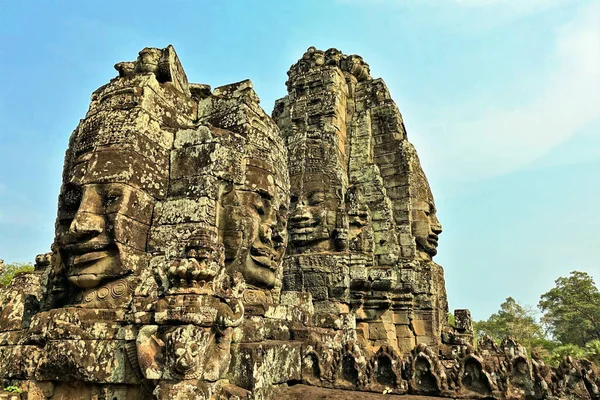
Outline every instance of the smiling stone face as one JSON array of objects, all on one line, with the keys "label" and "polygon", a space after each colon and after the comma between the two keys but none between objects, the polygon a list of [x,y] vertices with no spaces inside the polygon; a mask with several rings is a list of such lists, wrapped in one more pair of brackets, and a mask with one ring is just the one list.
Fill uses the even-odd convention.
[{"label": "smiling stone face", "polygon": [[133,159],[141,161],[142,157],[134,157],[127,151],[116,146],[112,146],[109,152],[111,158],[115,157],[122,162],[102,162],[106,158],[102,151],[91,152],[81,155],[67,172],[66,180],[60,193],[55,243],[64,265],[64,272],[71,286],[69,302],[94,307],[114,306],[127,301],[128,296],[132,291],[133,285],[129,280],[145,265],[147,238],[156,199],[139,186],[123,171],[129,171],[134,164]]},{"label": "smiling stone face", "polygon": [[156,201],[165,198],[169,178],[168,161],[173,133],[167,130],[167,125],[176,123],[163,117],[163,110],[168,107],[153,100],[150,87],[160,90],[154,74],[144,74],[132,79],[118,78],[94,92],[89,111],[72,135],[66,157],[56,226],[55,247],[60,256],[62,264],[58,273],[69,283],[59,283],[67,297],[58,302],[92,308],[126,307],[132,296],[139,274],[148,264],[147,240]]},{"label": "smiling stone face", "polygon": [[286,226],[287,213],[285,205],[279,200],[287,196],[283,193],[279,193],[278,187],[274,183],[273,176],[267,171],[248,165],[245,184],[234,188],[222,198],[222,224],[226,266],[229,272],[239,271],[243,275],[247,283],[262,288],[272,288],[276,286],[279,271],[287,243]]},{"label": "smiling stone face", "polygon": [[436,209],[432,193],[428,182],[416,156],[412,159],[411,194],[411,226],[412,234],[415,240],[417,254],[421,259],[430,260],[437,254],[437,249],[440,235],[442,231],[442,227],[436,215]]},{"label": "smiling stone face", "polygon": [[107,183],[103,184],[70,185],[63,194],[62,206],[59,211],[59,236],[58,243],[62,258],[66,265],[68,278],[73,285],[86,289],[97,287],[104,280],[122,276],[131,271],[123,259],[123,253],[130,249],[134,251],[145,251],[146,241],[145,226],[149,225],[154,203],[153,199],[142,191],[121,183]]},{"label": "smiling stone face", "polygon": [[416,243],[418,252],[422,253],[430,258],[437,254],[437,250],[439,235],[442,231],[442,228],[436,216],[436,212],[435,205],[431,202],[422,200],[418,200],[413,204],[412,213],[412,229]]},{"label": "smiling stone face", "polygon": [[[289,228],[290,240],[300,253],[309,246],[312,252],[330,250],[330,238],[335,228],[337,212],[341,202],[335,190],[330,184],[328,178],[323,174],[307,174],[292,180],[292,190],[290,200],[290,207]],[[298,182],[299,178],[303,182]]]}]

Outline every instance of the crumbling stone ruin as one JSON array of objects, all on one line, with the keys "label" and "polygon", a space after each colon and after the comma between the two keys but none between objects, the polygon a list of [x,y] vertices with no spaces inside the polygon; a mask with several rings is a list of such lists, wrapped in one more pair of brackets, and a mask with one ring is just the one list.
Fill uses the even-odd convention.
[{"label": "crumbling stone ruin", "polygon": [[10,285],[0,290],[0,375],[4,386],[20,387],[21,394],[0,394],[0,399],[220,399],[379,398],[392,395],[485,399],[600,399],[600,370],[589,361],[566,358],[558,368],[550,368],[509,337],[500,346],[484,337],[475,349],[469,310],[455,310],[455,327],[447,324],[448,308],[442,267],[433,261],[442,227],[437,219],[434,198],[414,148],[408,140],[401,115],[382,79],[371,78],[368,65],[357,55],[348,56],[333,48],[324,52],[311,47],[288,72],[287,95],[276,102],[271,118],[262,108],[249,80],[211,89],[209,85],[189,83],[173,47],[143,49],[135,62],[117,63],[118,76],[94,92],[88,113],[72,134],[66,154],[52,252],[37,257],[33,273],[17,275]]}]

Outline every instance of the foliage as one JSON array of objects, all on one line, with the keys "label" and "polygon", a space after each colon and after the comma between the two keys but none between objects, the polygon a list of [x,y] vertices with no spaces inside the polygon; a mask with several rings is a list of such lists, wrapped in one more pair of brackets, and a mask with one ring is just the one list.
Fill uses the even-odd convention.
[{"label": "foliage", "polygon": [[587,354],[586,357],[597,364],[600,365],[600,342],[599,338],[591,341],[586,344],[585,349]]},{"label": "foliage", "polygon": [[454,314],[449,312],[448,315],[448,325],[451,326],[455,326],[455,319]]},{"label": "foliage", "polygon": [[541,296],[538,306],[544,314],[542,321],[554,338],[565,344],[573,344],[583,348],[588,342],[600,339],[600,293],[593,280],[586,272],[572,271],[569,277],[560,277],[555,282],[556,286]]},{"label": "foliage", "polygon": [[501,342],[506,337],[511,336],[529,350],[534,350],[540,353],[545,353],[550,345],[544,335],[543,329],[536,320],[532,309],[521,305],[513,297],[509,297],[500,306],[500,310],[489,317],[487,321],[474,322],[474,333],[477,338],[487,334],[497,342]]},{"label": "foliage", "polygon": [[563,358],[568,355],[576,359],[581,359],[587,357],[587,353],[585,349],[573,344],[566,344],[564,345],[560,345],[554,348],[548,360],[549,363],[554,366],[558,365]]},{"label": "foliage", "polygon": [[17,394],[23,393],[23,390],[21,389],[17,386],[8,386],[4,388],[4,391]]},{"label": "foliage", "polygon": [[0,275],[0,285],[5,286],[9,284],[17,273],[26,272],[31,272],[34,270],[34,266],[30,264],[24,263],[11,263],[4,265],[4,271]]},{"label": "foliage", "polygon": [[587,343],[584,348],[574,344],[560,344],[555,346],[551,351],[549,355],[545,358],[550,365],[557,366],[564,357],[568,355],[576,359],[587,359],[600,364],[600,340],[594,340]]},{"label": "foliage", "polygon": [[[487,334],[499,343],[507,336],[511,336],[529,350],[534,351],[550,364],[556,366],[567,354],[577,359],[585,358],[600,364],[600,293],[593,280],[586,272],[572,271],[569,277],[561,277],[555,281],[556,286],[542,296],[538,306],[544,312],[541,320],[547,331],[545,332],[536,320],[532,309],[521,305],[511,297],[501,304],[499,312],[493,314],[486,320],[473,323],[475,340]],[[546,337],[546,332],[551,334],[553,341]]]}]

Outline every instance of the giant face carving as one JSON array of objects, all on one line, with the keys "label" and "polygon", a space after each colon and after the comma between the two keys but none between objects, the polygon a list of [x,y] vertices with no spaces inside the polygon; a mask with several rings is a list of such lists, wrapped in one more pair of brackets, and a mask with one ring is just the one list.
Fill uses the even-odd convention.
[{"label": "giant face carving", "polygon": [[282,259],[285,252],[287,242],[286,223],[287,214],[285,200],[286,196],[280,188],[274,183],[273,174],[267,174],[264,170],[248,165],[246,172],[245,185],[234,188],[222,197],[222,218],[223,240],[225,251],[225,265],[230,272],[239,271],[244,277],[246,283],[262,288],[272,288],[276,286]]},{"label": "giant face carving", "polygon": [[439,235],[442,231],[442,227],[436,216],[436,209],[432,199],[417,198],[412,205],[412,229],[418,251],[423,257],[430,258],[437,254],[437,250]]},{"label": "giant face carving", "polygon": [[293,244],[295,249],[299,251],[309,250],[314,252],[332,250],[330,241],[335,233],[340,205],[342,204],[341,195],[330,183],[328,177],[323,174],[316,173],[314,174],[307,174],[297,179],[292,178],[292,182],[290,201],[290,209],[289,228],[290,240]]},{"label": "giant face carving", "polygon": [[430,260],[437,254],[437,250],[439,237],[442,231],[442,227],[436,215],[436,209],[431,189],[414,148],[409,142],[405,141],[403,151],[408,160],[409,171],[411,219],[411,228],[412,234],[415,240],[417,255],[420,259]]},{"label": "giant face carving", "polygon": [[[85,299],[70,299],[75,302],[85,302],[100,304],[105,301],[110,303],[112,297],[119,297],[130,289],[124,281],[113,287],[109,284],[130,275],[140,268],[146,248],[147,235],[155,202],[153,197],[130,183],[120,182],[114,176],[115,171],[105,171],[106,164],[98,163],[98,157],[93,153],[89,153],[82,157],[84,161],[77,163],[67,172],[68,176],[60,196],[56,235],[56,246],[61,255],[68,281],[76,288],[71,294],[82,293]],[[119,151],[113,149],[111,156],[119,157]]]},{"label": "giant face carving", "polygon": [[146,48],[140,51],[136,64],[136,68],[142,73],[153,72],[153,73],[157,71],[159,62],[162,54],[162,50],[154,48]]}]

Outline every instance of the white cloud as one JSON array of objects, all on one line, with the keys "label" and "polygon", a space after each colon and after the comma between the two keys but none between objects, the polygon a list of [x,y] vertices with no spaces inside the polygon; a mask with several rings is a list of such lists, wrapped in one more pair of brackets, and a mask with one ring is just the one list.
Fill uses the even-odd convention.
[{"label": "white cloud", "polygon": [[[435,142],[426,146],[432,154],[426,155],[435,159],[435,168],[450,178],[476,179],[514,171],[541,157],[576,134],[585,126],[600,117],[600,3],[594,2],[582,7],[571,21],[557,31],[553,57],[555,68],[546,78],[543,87],[528,100],[512,108],[502,108],[497,104],[486,105],[467,103],[455,107],[465,115],[471,115],[473,119],[454,123],[443,120],[443,116],[425,129],[420,128],[424,135],[421,140],[426,140],[428,131],[433,138],[433,130],[444,126],[445,132],[436,137]],[[508,2],[508,0],[494,0],[498,2]],[[456,0],[474,2],[476,0]]]}]

